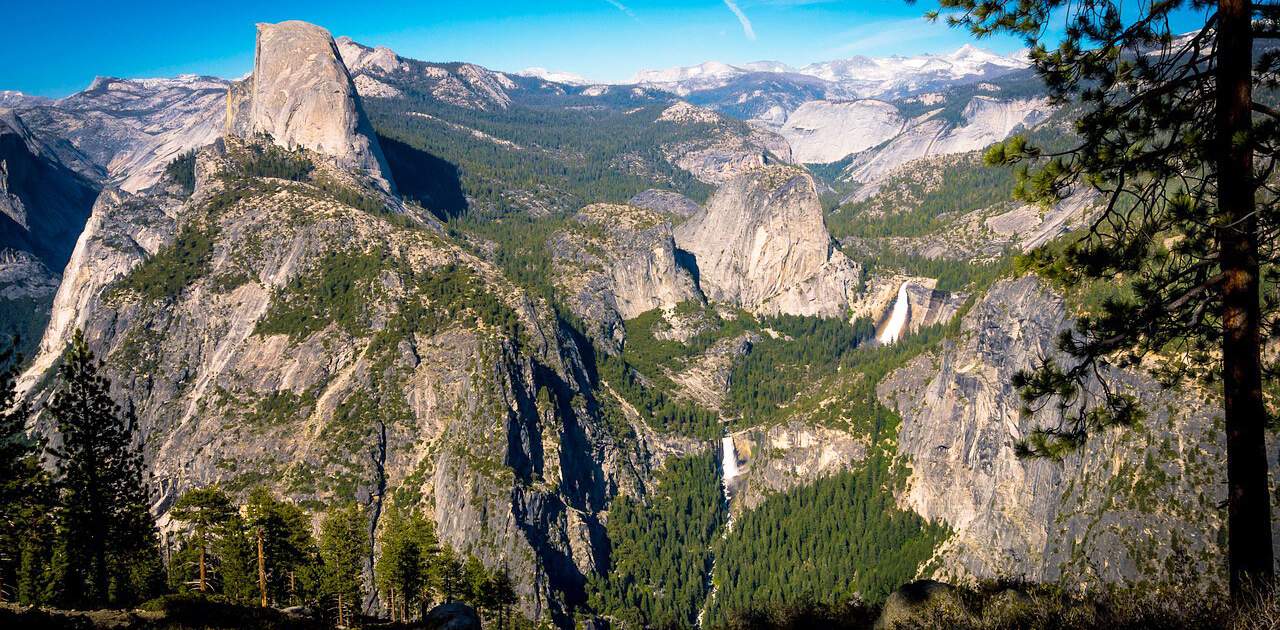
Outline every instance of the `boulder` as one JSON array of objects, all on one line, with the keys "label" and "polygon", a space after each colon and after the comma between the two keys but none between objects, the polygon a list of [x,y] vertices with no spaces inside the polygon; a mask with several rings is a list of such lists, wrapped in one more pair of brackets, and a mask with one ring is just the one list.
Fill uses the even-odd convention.
[{"label": "boulder", "polygon": [[435,607],[428,612],[423,619],[422,627],[428,630],[480,630],[482,627],[480,619],[476,611],[466,604],[459,602],[448,602]]},{"label": "boulder", "polygon": [[938,627],[937,621],[944,619],[955,619],[955,612],[962,610],[962,604],[954,587],[948,584],[932,580],[919,580],[902,586],[889,596],[884,605],[880,616],[874,626],[876,630],[891,630],[895,628],[913,628]]}]

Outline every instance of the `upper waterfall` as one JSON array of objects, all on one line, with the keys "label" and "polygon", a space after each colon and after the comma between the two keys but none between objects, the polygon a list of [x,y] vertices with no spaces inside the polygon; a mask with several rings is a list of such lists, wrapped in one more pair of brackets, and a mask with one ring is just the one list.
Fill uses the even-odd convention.
[{"label": "upper waterfall", "polygon": [[900,339],[909,317],[908,282],[903,282],[900,287],[891,314],[877,340],[883,344],[891,344]]}]

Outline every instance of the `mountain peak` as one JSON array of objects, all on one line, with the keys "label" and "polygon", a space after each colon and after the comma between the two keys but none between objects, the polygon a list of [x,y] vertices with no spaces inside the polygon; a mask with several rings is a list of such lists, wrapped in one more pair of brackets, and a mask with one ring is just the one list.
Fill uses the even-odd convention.
[{"label": "mountain peak", "polygon": [[533,66],[514,73],[519,76],[540,79],[546,81],[571,85],[590,85],[596,83],[579,74],[571,72],[552,70],[542,67]]},{"label": "mountain peak", "polygon": [[334,157],[342,165],[363,170],[386,188],[391,188],[389,171],[371,126],[360,105],[356,90],[334,40],[325,28],[301,21],[287,21],[276,24],[263,23],[257,24],[257,43],[251,91],[248,125],[250,133],[265,132],[278,143],[289,148],[301,146]]}]

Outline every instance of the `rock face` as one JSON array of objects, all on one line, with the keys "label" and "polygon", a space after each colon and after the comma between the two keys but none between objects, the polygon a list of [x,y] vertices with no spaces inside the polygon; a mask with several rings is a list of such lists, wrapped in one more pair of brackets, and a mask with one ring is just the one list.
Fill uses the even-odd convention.
[{"label": "rock face", "polygon": [[[187,488],[218,482],[236,492],[260,483],[293,500],[325,503],[355,499],[366,505],[374,531],[384,500],[393,495],[434,518],[441,540],[460,552],[472,552],[490,568],[507,567],[515,579],[525,615],[562,621],[570,604],[582,601],[585,577],[598,569],[602,551],[599,515],[616,492],[644,492],[650,461],[644,435],[614,435],[600,418],[578,347],[548,310],[434,230],[408,226],[343,204],[312,183],[243,178],[237,165],[253,153],[235,137],[198,154],[196,192],[187,200],[156,189],[142,196],[111,190],[102,195],[72,257],[41,350],[21,382],[38,407],[48,394],[46,379],[73,328],[82,328],[111,381],[136,408],[148,468],[159,486],[158,515]],[[311,283],[346,277],[360,293],[354,310],[317,298]],[[316,163],[317,179],[357,187],[360,182],[316,152],[302,152]],[[141,274],[169,275],[186,264],[180,286],[133,283]],[[171,255],[179,247],[208,248],[193,260]]]},{"label": "rock face", "polygon": [[303,147],[334,157],[344,167],[361,169],[389,189],[389,171],[375,136],[357,98],[357,92],[331,36],[325,29],[305,22],[289,21],[276,24],[259,24],[258,29],[248,128],[250,133],[264,132],[285,147]]},{"label": "rock face", "polygon": [[792,113],[778,132],[790,143],[796,161],[802,163],[824,163],[835,162],[847,156],[876,146],[902,132],[905,122],[894,105],[879,100],[839,101],[807,101]]},{"label": "rock face", "polygon": [[744,431],[732,436],[738,458],[741,463],[741,472],[732,489],[734,510],[751,510],[758,506],[772,494],[800,487],[853,466],[865,458],[867,446],[865,438],[860,438],[843,431],[820,426],[809,426],[798,420],[782,425]]},{"label": "rock face", "polygon": [[721,185],[743,173],[771,162],[790,163],[793,159],[791,147],[783,136],[768,130],[751,127],[734,122],[713,111],[680,101],[661,112],[656,122],[682,126],[695,125],[714,125],[710,130],[699,133],[696,138],[667,144],[662,147],[663,154],[670,163],[689,172],[705,183]]},{"label": "rock face", "polygon": [[694,257],[700,286],[709,299],[735,304],[760,314],[786,314],[843,317],[859,291],[859,267],[834,247],[823,222],[822,209],[813,180],[805,171],[789,166],[775,165],[754,169],[729,181],[709,199],[706,208],[675,229],[676,244]]},{"label": "rock face", "polygon": [[700,208],[696,202],[678,193],[654,189],[650,189],[637,194],[628,201],[629,205],[647,209],[681,219],[690,217],[697,213]]},{"label": "rock face", "polygon": [[932,109],[905,122],[903,129],[882,145],[855,155],[841,175],[841,179],[863,185],[849,199],[854,200],[865,199],[877,192],[879,183],[897,169],[913,161],[930,156],[948,155],[980,150],[1023,129],[1030,128],[1048,119],[1054,110],[1044,98],[1008,100],[980,94],[972,97],[952,120],[947,116],[944,108]]},{"label": "rock face", "polygon": [[21,344],[18,350],[28,356],[41,336],[61,273],[69,258],[99,190],[96,183],[62,165],[44,147],[15,112],[0,112],[0,337],[6,340],[17,337]]},{"label": "rock face", "polygon": [[33,362],[24,375],[22,387],[35,387],[37,381],[54,365],[76,328],[89,329],[93,319],[112,309],[104,300],[105,289],[173,239],[176,227],[174,219],[181,201],[170,196],[142,197],[110,187],[97,198],[90,218],[80,235],[53,300],[50,319]]},{"label": "rock face", "polygon": [[1159,578],[1172,564],[1190,564],[1209,576],[1221,571],[1215,533],[1222,527],[1221,513],[1211,508],[1223,499],[1219,419],[1206,393],[1163,390],[1146,375],[1125,372],[1114,375],[1117,386],[1138,396],[1150,416],[1141,426],[1094,435],[1085,449],[1060,462],[1018,459],[1011,444],[1039,421],[1020,416],[1021,399],[1011,384],[1012,375],[1043,356],[1056,356],[1054,344],[1059,332],[1071,323],[1062,301],[1034,277],[999,281],[964,319],[958,337],[891,374],[878,388],[879,398],[902,415],[898,452],[910,458],[912,473],[900,502],[929,520],[945,522],[954,532],[934,556],[941,567],[935,575],[959,578],[1018,577],[1033,581],[1053,581],[1063,577],[1109,581]]},{"label": "rock face", "polygon": [[69,257],[99,189],[93,182],[65,167],[42,151],[36,139],[20,117],[10,112],[0,117],[0,249],[9,249],[31,253],[55,273],[60,273]]},{"label": "rock face", "polygon": [[596,326],[598,339],[619,347],[625,335],[621,322],[658,307],[670,307],[685,301],[703,302],[703,298],[690,271],[678,265],[669,214],[625,204],[595,204],[582,209],[575,217],[571,228],[558,234],[550,245],[558,287],[570,298],[570,306],[580,317]]},{"label": "rock face", "polygon": [[51,155],[55,155],[60,163],[93,181],[117,186],[128,192],[138,192],[159,182],[166,165],[180,154],[213,142],[222,132],[229,82],[218,78],[184,75],[176,78],[127,80],[100,76],[85,90],[56,101],[27,103],[15,110]]}]

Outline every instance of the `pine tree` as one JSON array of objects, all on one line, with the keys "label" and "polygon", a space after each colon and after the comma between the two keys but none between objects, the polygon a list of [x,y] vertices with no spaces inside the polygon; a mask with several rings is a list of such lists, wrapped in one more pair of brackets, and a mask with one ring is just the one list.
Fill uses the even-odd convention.
[{"label": "pine tree", "polygon": [[489,595],[489,574],[483,565],[475,555],[468,554],[463,566],[463,581],[465,588],[467,602],[482,613],[493,609]]},{"label": "pine tree", "polygon": [[219,563],[217,577],[220,581],[218,592],[227,599],[241,605],[250,605],[259,599],[256,560],[256,546],[247,523],[239,513],[234,513],[219,529],[213,543],[214,555]]},{"label": "pine tree", "polygon": [[72,606],[126,605],[144,598],[160,590],[163,580],[156,527],[148,509],[148,494],[144,484],[141,451],[132,445],[135,422],[131,410],[123,413],[110,396],[108,381],[99,374],[101,364],[90,351],[81,331],[76,332],[59,368],[59,384],[46,410],[55,421],[61,444],[50,452],[56,457],[59,498],[57,545],[54,555],[54,589],[62,603]]},{"label": "pine tree", "polygon": [[466,592],[465,574],[462,563],[458,559],[456,555],[452,550],[445,548],[441,553],[436,562],[432,572],[432,581],[436,591],[446,603],[456,601]]},{"label": "pine tree", "polygon": [[381,539],[381,552],[375,567],[375,573],[379,586],[388,596],[393,619],[407,620],[421,609],[429,584],[430,571],[439,548],[432,523],[418,514],[400,506],[394,501],[389,503],[383,516],[383,531]]},{"label": "pine tree", "polygon": [[[1263,395],[1263,338],[1280,334],[1280,298],[1260,294],[1264,278],[1273,286],[1278,274],[1276,183],[1271,176],[1280,135],[1280,113],[1260,100],[1280,77],[1280,52],[1255,53],[1254,40],[1280,39],[1280,6],[1243,0],[1169,0],[1122,8],[1115,2],[1089,0],[941,0],[948,22],[981,36],[1008,32],[1026,40],[1033,64],[1055,101],[1080,110],[1075,139],[1061,150],[1034,146],[1022,135],[989,150],[988,163],[1018,165],[1016,197],[1049,204],[1084,186],[1098,191],[1104,204],[1081,238],[1060,255],[1044,254],[1035,264],[1069,282],[1097,280],[1128,285],[1124,295],[1109,300],[1060,339],[1059,347],[1073,359],[1065,368],[1049,361],[1017,378],[1030,412],[1050,418],[1020,446],[1022,454],[1061,457],[1082,444],[1092,431],[1139,422],[1143,414],[1133,396],[1110,379],[1108,369],[1154,364],[1166,384],[1196,378],[1214,387],[1222,383],[1227,459],[1228,562],[1232,592],[1239,594],[1246,582],[1269,583],[1273,572],[1269,489],[1264,433],[1268,417]],[[1191,33],[1172,32],[1170,16],[1181,10],[1205,15],[1204,26]],[[1055,49],[1045,47],[1046,27],[1061,20],[1068,25]]]},{"label": "pine tree", "polygon": [[352,612],[359,610],[363,593],[361,575],[364,561],[369,556],[367,526],[367,518],[363,509],[359,504],[351,503],[345,506],[330,508],[321,524],[320,553],[323,563],[323,592],[335,608],[337,621],[342,625],[351,619]]},{"label": "pine tree", "polygon": [[498,628],[511,627],[511,608],[518,603],[518,596],[515,590],[515,586],[506,567],[504,567],[493,574],[489,587],[492,600],[498,613]]},{"label": "pine tree", "polygon": [[31,603],[38,601],[41,589],[38,584],[43,576],[43,566],[47,560],[41,545],[31,544],[42,537],[49,525],[48,516],[52,503],[50,480],[40,464],[41,445],[28,437],[25,430],[29,415],[29,406],[18,398],[16,388],[20,358],[11,348],[0,353],[0,601],[15,600]]},{"label": "pine tree", "polygon": [[246,523],[255,536],[255,575],[257,566],[256,541],[260,537],[262,549],[261,563],[263,568],[262,580],[265,584],[265,596],[271,602],[289,602],[295,605],[305,598],[307,589],[298,589],[298,574],[308,563],[313,562],[317,552],[316,543],[311,533],[310,520],[306,512],[296,505],[276,498],[266,487],[258,486],[251,491],[246,506]]},{"label": "pine tree", "polygon": [[198,553],[198,576],[197,587],[199,592],[204,593],[208,591],[208,573],[209,555],[215,535],[223,530],[235,512],[230,499],[217,485],[188,490],[175,502],[171,515],[175,520],[187,523],[191,527],[194,540]]}]

